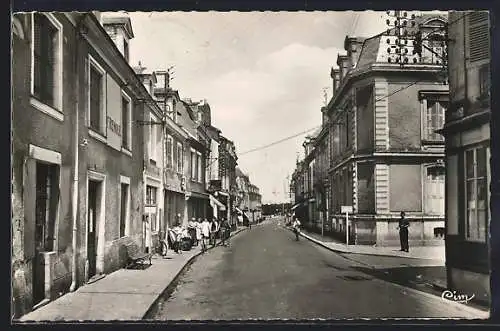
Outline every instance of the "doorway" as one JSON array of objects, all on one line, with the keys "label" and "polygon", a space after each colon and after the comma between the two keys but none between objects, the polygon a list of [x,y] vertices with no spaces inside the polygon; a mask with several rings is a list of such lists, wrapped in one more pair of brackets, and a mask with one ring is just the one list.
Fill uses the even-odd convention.
[{"label": "doorway", "polygon": [[97,231],[98,212],[99,190],[100,182],[89,180],[88,185],[88,190],[87,233],[87,249],[88,271],[88,279],[96,275],[97,259],[97,249],[98,235]]},{"label": "doorway", "polygon": [[35,231],[34,235],[35,247],[35,252],[33,262],[33,304],[35,305],[45,299],[45,262],[43,256],[43,252],[49,252],[54,250],[55,233],[55,222],[57,214],[57,208],[59,196],[58,187],[58,167],[52,164],[36,162],[35,218]]}]

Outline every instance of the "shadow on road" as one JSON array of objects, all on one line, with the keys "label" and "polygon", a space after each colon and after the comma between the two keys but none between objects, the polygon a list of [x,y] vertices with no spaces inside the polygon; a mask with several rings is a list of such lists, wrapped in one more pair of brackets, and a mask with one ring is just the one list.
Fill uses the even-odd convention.
[{"label": "shadow on road", "polygon": [[[415,289],[438,296],[442,295],[443,291],[447,290],[446,285],[446,266],[415,266],[388,268],[376,268],[352,266],[351,268],[382,280],[403,286]],[[485,311],[489,309],[489,304],[476,298],[467,304],[481,310]]]}]

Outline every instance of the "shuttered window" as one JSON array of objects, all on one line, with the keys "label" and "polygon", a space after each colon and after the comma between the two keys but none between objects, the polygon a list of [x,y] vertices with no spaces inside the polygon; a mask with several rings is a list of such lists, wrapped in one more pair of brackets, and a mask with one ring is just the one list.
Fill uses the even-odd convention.
[{"label": "shuttered window", "polygon": [[472,62],[488,59],[490,56],[490,46],[489,23],[489,17],[488,12],[483,11],[471,12],[473,13],[468,14],[468,23],[469,45],[469,60]]},{"label": "shuttered window", "polygon": [[56,87],[56,74],[57,46],[59,35],[59,31],[45,15],[36,13],[34,16],[34,28],[33,47],[34,69],[34,96],[41,101],[48,105],[55,107]]}]

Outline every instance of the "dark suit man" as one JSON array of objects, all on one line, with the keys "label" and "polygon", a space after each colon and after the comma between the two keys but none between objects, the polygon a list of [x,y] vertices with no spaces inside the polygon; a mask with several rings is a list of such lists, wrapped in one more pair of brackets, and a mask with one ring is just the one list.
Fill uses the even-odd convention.
[{"label": "dark suit man", "polygon": [[401,251],[404,251],[409,252],[408,235],[409,222],[405,217],[405,213],[403,210],[400,215],[401,215],[401,217],[399,221],[399,227],[398,225],[400,237]]}]

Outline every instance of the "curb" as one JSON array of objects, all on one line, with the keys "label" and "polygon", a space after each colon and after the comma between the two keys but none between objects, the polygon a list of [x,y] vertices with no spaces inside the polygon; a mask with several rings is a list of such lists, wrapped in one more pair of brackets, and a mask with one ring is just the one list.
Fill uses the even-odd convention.
[{"label": "curb", "polygon": [[[447,301],[447,303],[469,313],[479,315],[473,319],[490,319],[490,312],[479,309],[462,304],[457,302],[451,301]],[[439,298],[438,296],[422,291],[401,285],[396,283],[388,282],[403,289],[409,291],[423,295],[429,298],[435,299]],[[309,236],[299,233],[303,237],[333,252],[338,253],[344,253],[361,254],[363,253],[345,252],[340,250],[336,250],[323,244],[322,242]],[[376,270],[374,267],[368,264],[354,260],[342,255],[345,259],[368,266],[372,269]],[[436,284],[432,283],[431,284],[434,288],[441,289],[444,291],[448,289]],[[385,280],[381,279],[381,281],[386,282]],[[394,257],[392,254],[388,256]]]},{"label": "curb", "polygon": [[[433,259],[424,257],[406,256],[393,255],[389,254],[375,254],[367,252],[362,252],[350,251],[339,249],[334,248],[324,244],[324,243],[319,240],[312,237],[301,232],[299,234],[303,237],[331,251],[338,253],[349,254],[370,255],[374,256],[393,257],[424,260],[436,261],[438,259]],[[291,231],[293,230],[288,229]]]},{"label": "curb", "polygon": [[[141,319],[142,320],[146,319],[147,316],[152,313],[153,307],[155,307],[162,297],[171,289],[171,285],[175,283],[183,272],[192,264],[197,257],[210,250],[221,245],[220,241],[219,243],[214,246],[209,246],[205,252],[200,250],[199,252],[190,257],[177,273],[161,292],[153,301],[149,306],[146,311],[143,315]],[[232,237],[247,229],[245,228],[239,229],[229,235]]]}]

